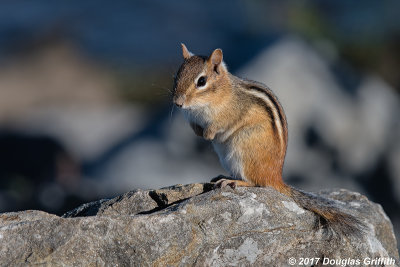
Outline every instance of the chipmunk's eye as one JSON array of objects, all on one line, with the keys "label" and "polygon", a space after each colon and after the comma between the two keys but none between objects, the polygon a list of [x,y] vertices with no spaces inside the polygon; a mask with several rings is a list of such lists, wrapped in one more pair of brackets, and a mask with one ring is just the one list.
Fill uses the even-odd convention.
[{"label": "chipmunk's eye", "polygon": [[201,76],[197,81],[196,87],[197,86],[199,88],[204,86],[206,85],[207,77],[205,76]]}]

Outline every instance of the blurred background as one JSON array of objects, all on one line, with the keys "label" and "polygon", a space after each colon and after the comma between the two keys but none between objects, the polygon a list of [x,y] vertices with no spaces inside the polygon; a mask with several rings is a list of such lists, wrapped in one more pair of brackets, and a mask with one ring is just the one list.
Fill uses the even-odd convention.
[{"label": "blurred background", "polygon": [[147,0],[137,1],[97,1],[87,0],[51,1],[5,0],[0,2],[0,212],[35,209],[61,214],[85,202],[112,196],[138,188],[156,188],[181,183],[205,182],[224,172],[210,144],[195,136],[177,109],[172,107],[170,94],[174,75],[182,61],[180,42],[185,43],[194,54],[208,55],[216,48],[223,48],[225,61],[233,74],[265,83],[272,88],[285,108],[289,126],[289,145],[284,174],[287,182],[304,190],[315,191],[328,188],[344,188],[356,191],[381,204],[395,226],[398,238],[400,233],[400,40],[399,1],[337,1],[240,1],[236,0],[206,1]]}]

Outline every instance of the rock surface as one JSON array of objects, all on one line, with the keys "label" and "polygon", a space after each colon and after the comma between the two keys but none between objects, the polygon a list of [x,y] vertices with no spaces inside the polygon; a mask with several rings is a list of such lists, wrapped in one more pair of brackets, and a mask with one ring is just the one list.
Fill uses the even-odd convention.
[{"label": "rock surface", "polygon": [[293,258],[298,261],[302,258],[313,257],[335,259],[360,259],[361,263],[366,258],[386,257],[394,259],[398,265],[399,257],[391,223],[380,205],[370,202],[362,195],[344,190],[320,192],[319,194],[337,200],[337,204],[362,220],[368,226],[369,230],[362,240],[334,238],[323,229],[316,229],[316,218],[313,213],[301,209],[289,198],[269,188],[243,188],[219,190],[211,190],[211,184],[189,184],[149,191],[136,190],[114,198],[97,201],[83,205],[61,217],[39,211],[28,211],[0,214],[0,266],[22,266],[40,264],[54,266],[289,266],[288,259]]}]

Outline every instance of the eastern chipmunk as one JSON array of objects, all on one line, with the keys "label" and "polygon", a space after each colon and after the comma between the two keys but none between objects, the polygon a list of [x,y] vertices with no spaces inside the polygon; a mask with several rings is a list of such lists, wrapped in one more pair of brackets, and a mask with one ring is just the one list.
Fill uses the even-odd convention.
[{"label": "eastern chipmunk", "polygon": [[214,148],[223,166],[230,174],[232,178],[219,179],[216,183],[216,187],[230,186],[234,188],[238,186],[252,187],[257,186],[269,186],[290,197],[300,206],[317,214],[322,222],[339,234],[360,236],[363,230],[363,224],[356,218],[340,210],[334,205],[333,201],[313,194],[304,192],[285,184],[282,178],[282,173],[288,140],[288,129],[285,113],[277,98],[268,87],[258,82],[241,79],[229,73],[223,59],[223,53],[221,49],[215,49],[209,57],[193,55],[182,43],[182,49],[184,60],[177,73],[174,81],[173,96],[173,102],[182,109],[186,118],[196,134],[212,142]]}]

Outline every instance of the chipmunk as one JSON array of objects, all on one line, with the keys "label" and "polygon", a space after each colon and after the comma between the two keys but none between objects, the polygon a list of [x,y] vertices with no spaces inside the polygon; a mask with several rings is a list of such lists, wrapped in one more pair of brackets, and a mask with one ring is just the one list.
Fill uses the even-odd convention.
[{"label": "chipmunk", "polygon": [[283,108],[274,93],[265,85],[254,81],[241,79],[229,73],[223,59],[223,53],[221,49],[215,49],[209,57],[193,55],[182,43],[182,50],[184,62],[180,67],[174,79],[173,101],[183,112],[195,133],[207,140],[211,141],[223,167],[228,171],[231,177],[217,177],[215,187],[242,187],[269,186],[291,198],[300,206],[318,215],[321,222],[340,235],[360,235],[363,231],[363,223],[356,218],[342,211],[334,205],[332,200],[296,189],[284,183],[282,173],[288,142],[288,130],[286,117]]}]

